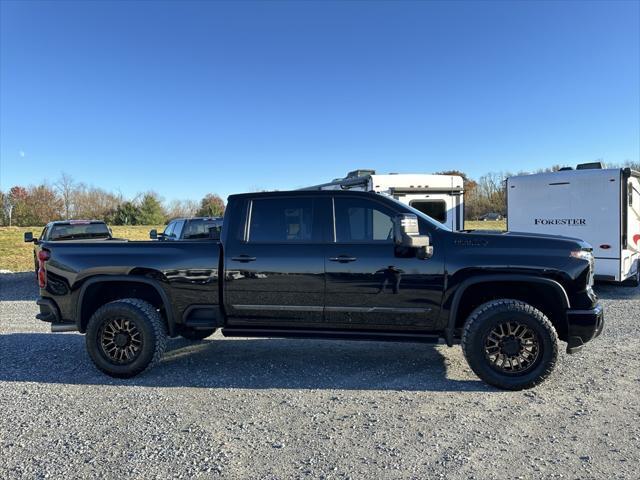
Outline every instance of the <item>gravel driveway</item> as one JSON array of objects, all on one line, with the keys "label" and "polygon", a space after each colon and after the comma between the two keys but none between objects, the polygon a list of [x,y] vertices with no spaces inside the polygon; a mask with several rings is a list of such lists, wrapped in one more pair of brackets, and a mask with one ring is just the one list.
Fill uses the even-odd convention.
[{"label": "gravel driveway", "polygon": [[526,392],[504,392],[484,385],[469,370],[459,348],[416,344],[267,339],[224,339],[218,335],[197,344],[171,339],[165,360],[153,370],[133,380],[115,380],[98,373],[90,363],[81,334],[50,334],[46,325],[34,319],[36,311],[33,273],[0,276],[0,478],[92,477],[119,478],[439,478],[640,478],[640,290],[602,285],[598,290],[607,311],[605,333],[575,356],[562,355],[554,375],[542,385]]}]

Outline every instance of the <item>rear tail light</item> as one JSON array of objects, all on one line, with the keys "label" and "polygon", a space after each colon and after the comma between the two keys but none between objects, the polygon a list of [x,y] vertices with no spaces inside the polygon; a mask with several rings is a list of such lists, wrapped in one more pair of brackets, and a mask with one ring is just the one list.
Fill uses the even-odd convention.
[{"label": "rear tail light", "polygon": [[42,250],[38,252],[38,283],[40,288],[44,288],[47,282],[46,273],[46,262],[50,259],[50,254],[47,250]]}]

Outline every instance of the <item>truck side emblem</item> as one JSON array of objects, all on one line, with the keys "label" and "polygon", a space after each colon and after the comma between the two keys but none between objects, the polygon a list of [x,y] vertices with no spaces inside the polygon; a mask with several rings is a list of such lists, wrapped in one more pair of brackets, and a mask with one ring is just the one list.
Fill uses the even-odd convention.
[{"label": "truck side emblem", "polygon": [[489,244],[487,240],[472,239],[459,239],[454,241],[454,244],[459,246],[472,247],[485,247]]},{"label": "truck side emblem", "polygon": [[640,239],[640,234],[637,234],[633,236],[633,241],[637,246]]}]

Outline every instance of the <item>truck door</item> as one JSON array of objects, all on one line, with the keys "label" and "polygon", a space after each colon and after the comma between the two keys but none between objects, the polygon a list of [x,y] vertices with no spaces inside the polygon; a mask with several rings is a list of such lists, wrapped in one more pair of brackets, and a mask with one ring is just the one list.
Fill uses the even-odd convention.
[{"label": "truck door", "polygon": [[298,195],[290,197],[275,197],[261,196],[247,200],[242,227],[230,230],[225,250],[225,299],[229,325],[272,325],[298,327],[308,325],[322,325],[324,298],[324,230],[329,222],[329,197],[302,196]]},{"label": "truck door", "polygon": [[335,230],[334,242],[328,244],[326,252],[326,296],[325,319],[328,327],[378,328],[417,329],[427,330],[436,327],[443,288],[444,272],[444,250],[433,235],[434,256],[423,261],[413,255],[409,257],[400,255],[393,242],[393,219],[397,214],[390,203],[362,197],[336,196],[334,200]]}]

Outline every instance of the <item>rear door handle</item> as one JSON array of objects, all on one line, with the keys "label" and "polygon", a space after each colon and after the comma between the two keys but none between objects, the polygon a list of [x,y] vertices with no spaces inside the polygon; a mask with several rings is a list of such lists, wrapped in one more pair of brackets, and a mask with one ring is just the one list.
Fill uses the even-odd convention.
[{"label": "rear door handle", "polygon": [[256,259],[257,258],[252,256],[246,255],[238,255],[240,256],[235,256],[231,258],[233,259],[231,260],[245,263],[255,261]]},{"label": "rear door handle", "polygon": [[335,262],[343,263],[347,263],[352,262],[358,260],[356,259],[358,258],[345,255],[339,255],[341,256],[334,257],[330,257],[329,260]]}]

